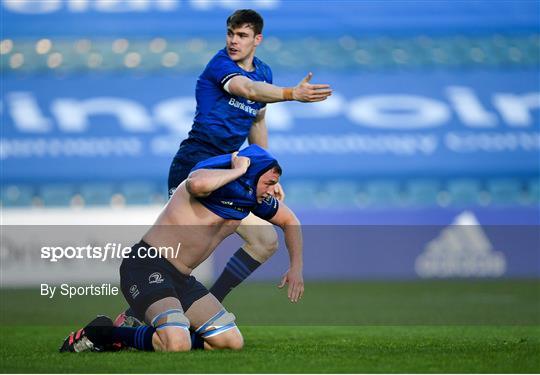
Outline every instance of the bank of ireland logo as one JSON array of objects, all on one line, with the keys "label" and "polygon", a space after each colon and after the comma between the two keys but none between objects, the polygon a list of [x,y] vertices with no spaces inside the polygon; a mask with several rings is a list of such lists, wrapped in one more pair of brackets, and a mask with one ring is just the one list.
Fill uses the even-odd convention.
[{"label": "bank of ireland logo", "polygon": [[136,298],[139,294],[140,293],[136,284],[133,284],[129,289],[130,295],[131,293],[132,298]]},{"label": "bank of ireland logo", "polygon": [[502,252],[496,251],[473,213],[466,211],[458,215],[449,227],[443,229],[439,235],[427,244],[422,254],[417,257],[415,264],[416,273],[422,278],[473,277],[501,277],[506,271],[506,260]]},{"label": "bank of ireland logo", "polygon": [[162,276],[159,272],[155,272],[151,274],[148,279],[149,280],[149,284],[159,284],[163,282],[164,280]]}]

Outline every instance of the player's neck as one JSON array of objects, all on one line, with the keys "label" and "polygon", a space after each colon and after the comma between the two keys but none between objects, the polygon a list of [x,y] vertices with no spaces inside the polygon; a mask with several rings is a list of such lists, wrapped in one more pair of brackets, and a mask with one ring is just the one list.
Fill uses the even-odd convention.
[{"label": "player's neck", "polygon": [[238,66],[239,66],[244,70],[250,72],[255,70],[255,67],[253,63],[254,58],[254,54],[251,54],[251,55],[242,60],[236,62]]}]

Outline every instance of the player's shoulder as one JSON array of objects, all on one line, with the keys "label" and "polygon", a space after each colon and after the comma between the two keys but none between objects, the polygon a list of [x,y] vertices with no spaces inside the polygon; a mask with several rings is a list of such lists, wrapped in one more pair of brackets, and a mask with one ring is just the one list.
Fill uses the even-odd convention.
[{"label": "player's shoulder", "polygon": [[221,81],[225,77],[233,73],[240,74],[240,69],[232,60],[227,53],[225,49],[221,49],[211,58],[200,77],[202,79],[213,81]]},{"label": "player's shoulder", "polygon": [[271,69],[269,65],[259,58],[255,56],[254,59],[254,63],[257,68],[262,70],[271,72]]},{"label": "player's shoulder", "polygon": [[254,63],[258,70],[263,74],[267,81],[271,81],[272,79],[272,71],[269,65],[267,64],[259,58],[255,56],[254,59]]},{"label": "player's shoulder", "polygon": [[232,60],[225,50],[225,48],[224,48],[220,50],[209,60],[208,66],[211,66],[217,63],[221,63],[225,60],[229,61],[233,61]]},{"label": "player's shoulder", "polygon": [[276,214],[279,208],[279,202],[276,198],[272,196],[268,196],[259,203],[258,202],[251,208],[251,212],[257,216],[266,220],[272,219]]}]

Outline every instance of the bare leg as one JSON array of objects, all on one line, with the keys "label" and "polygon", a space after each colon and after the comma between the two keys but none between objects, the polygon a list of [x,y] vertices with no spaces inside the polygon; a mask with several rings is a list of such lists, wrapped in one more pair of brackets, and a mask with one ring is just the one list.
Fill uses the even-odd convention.
[{"label": "bare leg", "polygon": [[245,242],[243,246],[231,257],[222,273],[209,291],[221,302],[225,297],[230,291],[244,280],[262,264],[274,254],[278,247],[278,237],[276,231],[270,223],[250,213],[241,223],[237,230],[237,232]]},{"label": "bare leg", "polygon": [[245,242],[242,248],[255,260],[262,264],[274,254],[278,247],[278,236],[272,224],[250,213],[244,220],[242,220],[236,231]]}]

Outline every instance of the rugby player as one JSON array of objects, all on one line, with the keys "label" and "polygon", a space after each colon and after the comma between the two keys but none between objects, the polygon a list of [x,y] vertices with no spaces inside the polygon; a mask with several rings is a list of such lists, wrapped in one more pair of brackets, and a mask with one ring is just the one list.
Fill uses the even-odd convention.
[{"label": "rugby player", "polygon": [[[263,19],[255,10],[244,9],[235,11],[227,20],[226,47],[219,51],[210,61],[198,79],[195,93],[197,105],[193,126],[187,139],[182,141],[178,151],[171,164],[168,181],[169,194],[172,194],[179,184],[186,179],[193,166],[202,160],[218,155],[230,153],[238,151],[247,138],[249,143],[268,148],[268,136],[265,122],[266,104],[294,100],[302,102],[317,102],[325,100],[333,92],[328,84],[310,84],[311,72],[295,87],[285,88],[273,85],[273,76],[270,67],[255,56],[256,49],[262,41]],[[277,234],[272,225],[255,215],[250,214],[246,216],[236,230],[244,241],[243,246],[232,256],[222,273],[210,289],[211,293],[220,301],[235,287],[239,284],[275,253],[278,246]],[[284,198],[284,192],[278,183],[275,187],[276,198],[280,200]]]},{"label": "rugby player", "polygon": [[[114,346],[131,347],[141,350],[174,352],[191,350],[192,340],[189,329],[193,329],[201,339],[199,343],[192,343],[206,349],[242,349],[243,338],[235,323],[235,316],[224,309],[219,300],[191,275],[192,270],[209,257],[219,243],[235,231],[243,219],[251,213],[282,228],[290,258],[290,267],[284,277],[282,284],[288,283],[288,296],[292,302],[297,302],[304,293],[303,277],[302,236],[299,221],[291,210],[275,198],[275,190],[281,174],[281,168],[275,158],[258,145],[251,145],[241,151],[211,158],[197,164],[184,182],[179,185],[154,224],[133,248],[129,256],[123,260],[120,270],[121,290],[131,308],[138,315],[143,316],[146,324],[138,327],[116,327],[110,318],[101,315],[84,328],[68,336],[60,349],[61,352],[103,351],[112,350]],[[146,257],[149,248],[177,248],[181,248],[177,254],[166,252],[163,257],[153,258]]]}]

